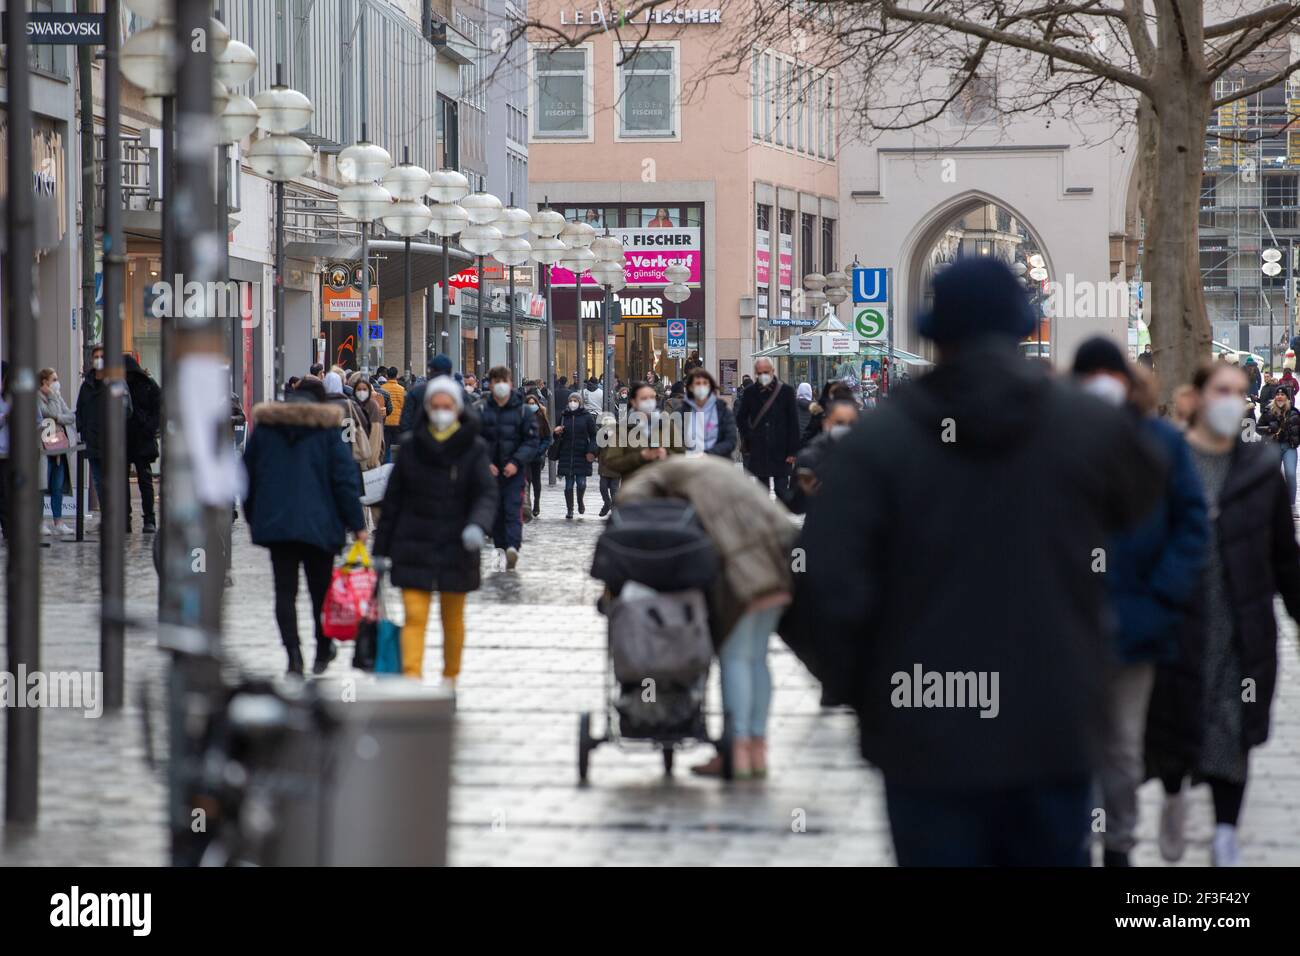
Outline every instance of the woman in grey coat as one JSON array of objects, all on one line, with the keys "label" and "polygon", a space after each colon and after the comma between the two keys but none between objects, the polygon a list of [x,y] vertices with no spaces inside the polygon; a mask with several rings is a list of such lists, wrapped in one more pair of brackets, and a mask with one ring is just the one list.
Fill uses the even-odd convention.
[{"label": "woman in grey coat", "polygon": [[[61,384],[54,369],[46,368],[39,371],[38,410],[41,419],[40,434],[43,447],[57,447],[61,441],[64,447],[70,447],[74,442],[75,414],[61,395]],[[64,487],[69,475],[68,454],[47,454],[47,481],[54,527],[42,522],[42,535],[57,534],[65,537],[75,534],[74,530],[62,521],[62,499]]]}]

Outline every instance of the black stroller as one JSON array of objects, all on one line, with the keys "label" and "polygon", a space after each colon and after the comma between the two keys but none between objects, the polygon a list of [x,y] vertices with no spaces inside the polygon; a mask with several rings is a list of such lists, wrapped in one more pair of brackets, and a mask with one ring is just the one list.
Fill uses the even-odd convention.
[{"label": "black stroller", "polygon": [[718,556],[689,503],[680,499],[656,499],[628,504],[615,510],[595,550],[591,574],[608,587],[599,605],[609,620],[606,717],[603,737],[593,736],[591,711],[579,717],[578,772],[580,783],[587,780],[591,750],[606,742],[623,749],[646,747],[661,749],[665,773],[671,775],[676,748],[703,743],[715,744],[723,758],[723,778],[731,779],[730,748],[709,736],[704,705],[712,649],[707,594],[718,568]]}]

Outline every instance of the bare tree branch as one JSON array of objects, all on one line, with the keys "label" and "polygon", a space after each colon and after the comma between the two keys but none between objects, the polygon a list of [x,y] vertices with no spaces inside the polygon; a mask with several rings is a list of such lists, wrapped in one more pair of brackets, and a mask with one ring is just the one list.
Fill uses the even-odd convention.
[{"label": "bare tree branch", "polygon": [[978,37],[1006,46],[1038,53],[1083,67],[1095,74],[1144,93],[1150,93],[1151,87],[1146,77],[1121,69],[1102,59],[1046,41],[1004,30],[990,28],[974,22],[946,14],[900,7],[894,0],[882,0],[882,10],[886,17],[905,21],[926,23],[971,36]]}]

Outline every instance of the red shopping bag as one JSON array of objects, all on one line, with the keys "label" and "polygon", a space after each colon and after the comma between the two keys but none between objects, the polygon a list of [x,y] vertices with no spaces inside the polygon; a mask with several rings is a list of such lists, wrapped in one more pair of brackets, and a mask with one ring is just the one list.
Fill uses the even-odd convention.
[{"label": "red shopping bag", "polygon": [[371,563],[369,554],[363,543],[356,542],[339,568],[335,569],[322,611],[322,626],[325,636],[339,640],[352,640],[356,637],[358,625],[372,614],[374,607],[374,597],[378,576]]}]

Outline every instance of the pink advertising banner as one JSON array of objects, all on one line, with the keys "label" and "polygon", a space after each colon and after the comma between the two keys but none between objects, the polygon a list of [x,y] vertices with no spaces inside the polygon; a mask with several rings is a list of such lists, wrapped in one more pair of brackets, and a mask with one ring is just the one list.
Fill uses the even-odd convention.
[{"label": "pink advertising banner", "polygon": [[771,260],[770,249],[770,235],[768,230],[758,229],[756,233],[756,260],[755,264],[756,276],[756,284],[760,287],[767,287],[770,283]]},{"label": "pink advertising banner", "polygon": [[779,238],[779,286],[786,289],[791,288],[793,275],[793,253],[792,236],[782,233]]},{"label": "pink advertising banner", "polygon": [[[688,285],[698,286],[702,279],[702,259],[699,228],[664,228],[620,229],[611,230],[611,235],[622,242],[625,250],[626,285],[631,286],[662,286],[668,284],[663,272],[671,265],[679,263],[689,270]],[[573,272],[554,265],[551,272],[552,285],[571,286],[575,283]],[[583,285],[596,285],[595,280],[589,275],[583,275]]]}]

